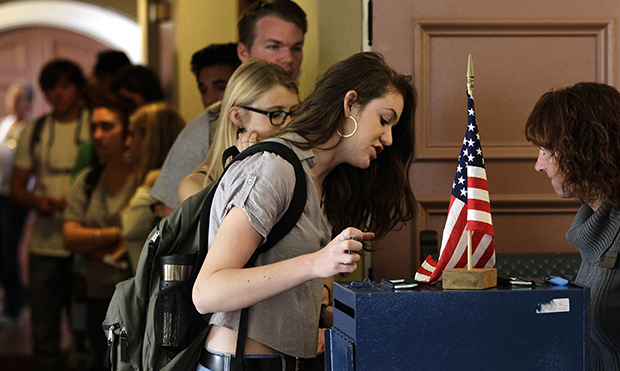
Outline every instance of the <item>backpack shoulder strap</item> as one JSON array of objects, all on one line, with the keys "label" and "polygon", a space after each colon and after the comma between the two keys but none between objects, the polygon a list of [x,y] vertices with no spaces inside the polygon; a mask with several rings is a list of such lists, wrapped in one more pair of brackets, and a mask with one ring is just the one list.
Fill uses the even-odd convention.
[{"label": "backpack shoulder strap", "polygon": [[236,146],[232,145],[234,146],[232,146],[225,150],[222,156],[222,162],[223,168],[226,168],[228,160],[232,157],[233,158],[240,154],[240,153]]},{"label": "backpack shoulder strap", "polygon": [[86,194],[87,206],[90,202],[91,197],[94,189],[95,188],[104,168],[102,165],[97,165],[90,170],[89,170],[86,176],[85,183],[85,190]]},{"label": "backpack shoulder strap", "polygon": [[296,180],[293,196],[286,212],[274,226],[270,232],[265,243],[259,247],[253,255],[248,263],[253,265],[259,254],[268,250],[283,238],[296,224],[302,214],[305,207],[307,195],[307,185],[303,168],[301,162],[293,150],[281,143],[275,142],[260,142],[248,148],[233,158],[219,178],[208,186],[211,188],[202,208],[200,216],[200,245],[199,254],[197,260],[197,265],[193,273],[197,275],[206,256],[208,248],[208,236],[210,217],[210,211],[214,195],[220,180],[224,174],[233,163],[244,159],[257,153],[266,151],[274,153],[280,156],[290,163],[294,168]]},{"label": "backpack shoulder strap", "polygon": [[35,148],[37,144],[41,141],[41,134],[42,130],[47,118],[47,115],[43,115],[35,121],[34,126],[29,145],[29,153],[33,162],[36,162],[35,153]]},{"label": "backpack shoulder strap", "polygon": [[277,142],[258,143],[265,146],[257,151],[266,151],[274,153],[283,158],[293,166],[296,180],[292,199],[286,212],[274,226],[270,232],[265,243],[256,250],[258,254],[262,253],[268,250],[283,238],[296,224],[302,214],[305,207],[307,196],[307,184],[304,171],[301,163],[295,152],[287,146]]}]

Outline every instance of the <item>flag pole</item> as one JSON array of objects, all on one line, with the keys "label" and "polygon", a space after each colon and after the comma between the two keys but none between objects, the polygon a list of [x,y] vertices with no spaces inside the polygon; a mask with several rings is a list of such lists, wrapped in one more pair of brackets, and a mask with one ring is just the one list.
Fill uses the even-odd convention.
[{"label": "flag pole", "polygon": [[[494,247],[492,227],[490,216],[490,203],[486,182],[486,173],[482,156],[482,147],[475,148],[474,144],[479,144],[479,139],[473,101],[474,76],[472,58],[469,53],[467,73],[467,89],[469,96],[472,96],[472,101],[468,101],[468,125],[457,169],[457,176],[466,175],[468,180],[459,191],[466,190],[465,195],[461,192],[455,193],[457,183],[462,184],[459,178],[455,178],[451,200],[451,207],[449,211],[449,217],[453,205],[458,203],[459,217],[463,207],[467,208],[467,219],[464,224],[467,231],[467,251],[462,251],[466,248],[460,242],[453,249],[455,254],[458,248],[459,263],[455,264],[453,268],[445,268],[442,273],[442,289],[447,290],[473,289],[477,290],[497,286],[497,268],[478,268],[472,267],[472,254],[473,248],[472,237],[474,230],[480,234],[482,238],[476,248],[478,254],[479,248],[483,257],[489,249],[494,255]],[[485,266],[489,260],[484,257],[475,264]],[[467,253],[467,268],[459,260]],[[459,174],[462,168],[467,168],[467,174]],[[442,254],[440,261],[447,250],[442,245]],[[482,244],[488,235],[491,240]],[[488,222],[481,216],[488,214]],[[454,255],[448,255],[451,259]],[[451,230],[455,230],[453,225]],[[463,156],[467,156],[466,160]],[[461,206],[464,202],[465,206]]]},{"label": "flag pole", "polygon": [[[472,58],[471,52],[468,56],[467,75],[467,90],[469,95],[473,98],[474,80],[474,74]],[[472,270],[472,252],[473,248],[472,235],[472,231],[468,229],[467,233],[468,237],[467,256],[467,266],[468,270]]]}]

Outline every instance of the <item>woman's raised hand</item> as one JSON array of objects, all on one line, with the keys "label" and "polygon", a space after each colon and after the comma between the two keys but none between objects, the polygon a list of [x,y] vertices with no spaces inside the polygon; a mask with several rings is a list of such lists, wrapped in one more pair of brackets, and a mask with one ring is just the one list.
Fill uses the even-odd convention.
[{"label": "woman's raised hand", "polygon": [[239,134],[239,135],[236,141],[235,145],[240,152],[251,146],[259,141],[258,139],[258,135],[256,132],[244,131]]},{"label": "woman's raised hand", "polygon": [[349,227],[336,236],[327,246],[315,253],[314,269],[319,277],[330,277],[342,273],[349,273],[354,272],[357,268],[357,263],[360,259],[359,253],[363,247],[363,242],[373,239],[375,235],[373,232],[363,232],[353,227]]}]

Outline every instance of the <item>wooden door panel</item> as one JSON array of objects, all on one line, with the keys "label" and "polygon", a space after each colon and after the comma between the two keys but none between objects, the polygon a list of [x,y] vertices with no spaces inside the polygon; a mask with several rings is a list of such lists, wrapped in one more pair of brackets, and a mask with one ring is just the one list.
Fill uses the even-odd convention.
[{"label": "wooden door panel", "polygon": [[27,49],[25,45],[18,40],[13,39],[9,40],[4,39],[0,46],[0,68],[5,74],[16,75],[24,74],[26,71],[26,57]]},{"label": "wooden door panel", "polygon": [[535,150],[524,138],[523,127],[529,111],[539,96],[552,87],[571,85],[580,81],[607,81],[609,75],[607,65],[602,63],[610,48],[608,41],[609,23],[595,22],[591,24],[582,22],[542,23],[525,22],[508,24],[494,21],[460,23],[455,26],[446,22],[420,21],[414,26],[417,36],[416,53],[424,55],[428,63],[415,67],[420,94],[429,98],[420,102],[424,114],[417,129],[416,159],[454,159],[454,150],[459,151],[464,133],[464,116],[466,103],[465,96],[465,75],[468,53],[472,54],[474,59],[476,112],[484,150],[485,159],[500,158],[514,159],[519,157],[532,158]]},{"label": "wooden door panel", "polygon": [[[17,81],[30,81],[31,77],[30,75],[29,52],[28,47],[19,37],[13,33],[0,38],[0,102],[5,102],[5,94],[11,84]],[[0,112],[3,117],[5,110],[4,104],[0,104]]]}]

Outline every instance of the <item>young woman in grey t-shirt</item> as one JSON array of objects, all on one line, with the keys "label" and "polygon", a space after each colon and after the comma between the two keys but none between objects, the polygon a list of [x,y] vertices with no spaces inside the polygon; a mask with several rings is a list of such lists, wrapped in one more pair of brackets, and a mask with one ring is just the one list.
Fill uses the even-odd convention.
[{"label": "young woman in grey t-shirt", "polygon": [[[315,355],[323,278],[355,271],[363,241],[384,235],[392,228],[415,215],[415,202],[407,173],[413,157],[413,129],[416,94],[409,77],[395,73],[377,53],[358,53],[332,66],[318,81],[314,90],[304,102],[291,123],[274,134],[275,139],[288,144],[302,161],[309,187],[306,207],[295,228],[269,251],[261,255],[254,268],[242,268],[288,206],[295,180],[291,166],[276,155],[260,153],[232,166],[223,178],[216,192],[210,219],[215,226],[209,237],[209,252],[193,289],[193,301],[201,313],[215,313],[198,369],[217,371],[230,369],[230,361],[235,351],[239,310],[250,306],[248,332],[244,357],[263,366],[269,364],[292,365],[295,358],[308,358]],[[282,371],[290,368],[278,366]]]}]

